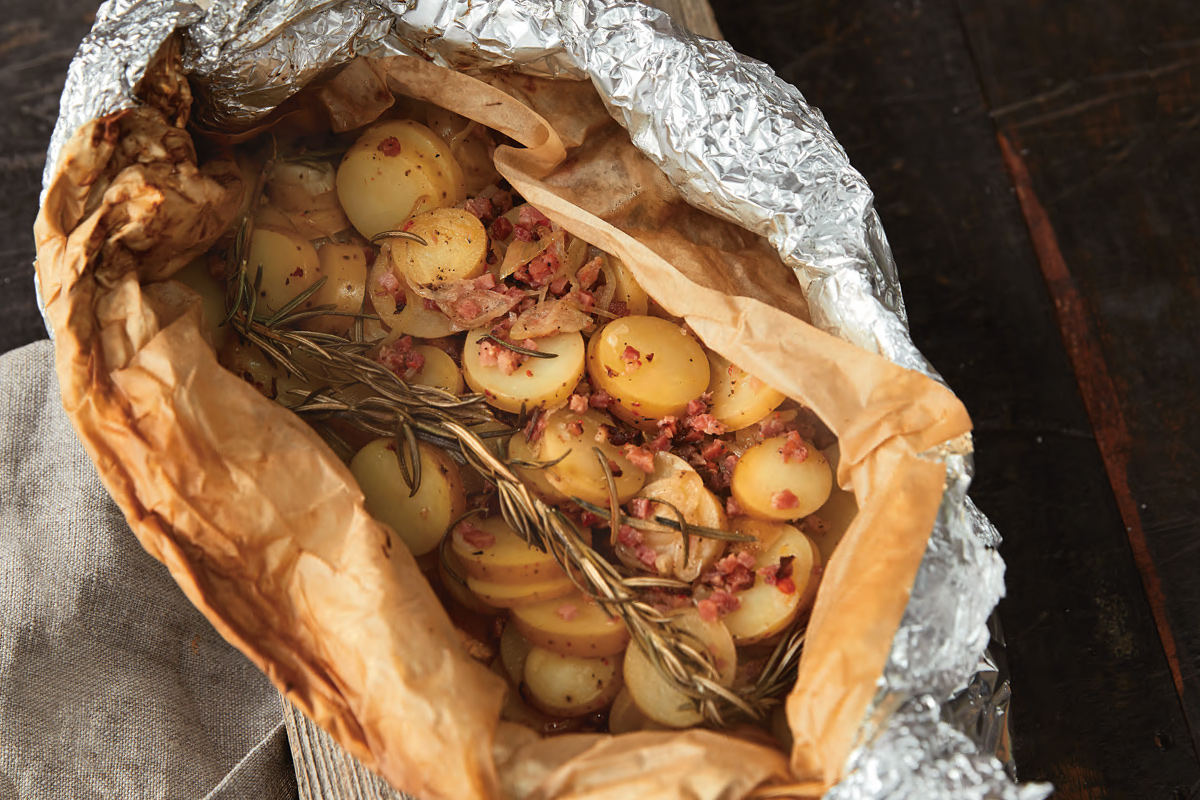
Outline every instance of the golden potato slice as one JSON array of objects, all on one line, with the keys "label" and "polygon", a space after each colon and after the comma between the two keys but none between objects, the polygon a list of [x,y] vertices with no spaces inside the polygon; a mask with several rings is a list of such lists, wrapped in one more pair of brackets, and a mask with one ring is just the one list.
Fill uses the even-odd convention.
[{"label": "golden potato slice", "polygon": [[358,231],[368,239],[383,231],[398,229],[410,218],[429,209],[452,206],[465,199],[465,182],[461,168],[444,142],[425,126],[410,120],[394,120],[372,125],[344,155],[336,177],[337,193],[347,217]]},{"label": "golden potato slice", "polygon": [[[738,645],[753,644],[781,632],[801,613],[807,610],[814,596],[820,562],[820,556],[815,544],[802,532],[794,527],[779,523],[760,522],[757,526],[748,518],[740,518],[732,523],[735,531],[753,534],[764,525],[775,525],[771,543],[755,554],[755,569],[758,574],[754,585],[733,595],[741,602],[739,608],[727,614],[722,620]],[[783,558],[791,558],[788,567],[790,574],[772,584],[767,581],[759,570],[772,566],[779,567]],[[739,521],[747,522],[746,531],[738,527]]]},{"label": "golden potato slice", "polygon": [[350,468],[366,498],[366,508],[372,515],[392,528],[414,555],[424,555],[435,548],[449,524],[465,512],[465,494],[457,466],[444,451],[423,442],[419,443],[421,479],[418,491],[412,496],[401,471],[394,440],[380,438],[364,446],[351,461]]},{"label": "golden potato slice", "polygon": [[300,161],[280,159],[275,162],[264,191],[274,205],[286,212],[301,212],[338,205],[336,186],[336,170],[331,163],[318,161]]},{"label": "golden potato slice", "polygon": [[616,284],[612,302],[620,302],[624,303],[630,315],[643,316],[648,313],[649,296],[636,280],[624,262],[615,256],[608,256],[616,280]]},{"label": "golden potato slice", "polygon": [[[544,500],[551,503],[559,503],[567,500],[568,496],[559,491],[549,480],[546,468],[535,468],[513,467],[519,478]],[[530,446],[523,432],[517,432],[510,438],[508,454],[510,459],[534,462],[542,460],[540,456],[540,447],[536,449]]]},{"label": "golden potato slice", "polygon": [[[344,243],[326,243],[317,250],[318,260],[318,277],[327,279],[321,286],[298,310],[304,311],[320,306],[333,306],[332,310],[348,314],[361,314],[367,277],[366,257],[362,247],[356,244]],[[354,324],[354,316],[326,315],[307,319],[301,326],[307,329],[346,335]]]},{"label": "golden potato slice", "polygon": [[[636,643],[627,649],[624,661],[624,679],[633,700],[641,711],[653,720],[669,727],[680,728],[700,724],[704,718],[694,707],[690,698],[679,690],[662,675],[651,660]],[[720,684],[730,686],[737,672],[737,651],[732,637],[721,621],[705,622],[696,611],[690,610],[671,620],[676,628],[694,637],[694,645],[713,654]]]},{"label": "golden potato slice", "polygon": [[512,622],[526,639],[538,646],[565,655],[593,658],[617,654],[624,650],[629,640],[629,634],[620,618],[609,616],[604,610],[576,590],[568,595],[544,602],[513,609]]},{"label": "golden potato slice", "polygon": [[614,320],[594,335],[588,346],[587,369],[594,385],[610,394],[617,401],[612,410],[615,415],[646,430],[653,430],[655,421],[667,415],[682,416],[689,401],[698,398],[707,388],[710,376],[709,363],[700,344],[677,325],[657,317],[631,316]]},{"label": "golden potato slice", "polygon": [[522,636],[510,620],[504,627],[500,640],[500,654],[502,663],[507,675],[514,685],[518,685],[523,681],[526,660],[534,645]]},{"label": "golden potato slice", "polygon": [[566,595],[576,589],[570,578],[564,576],[523,583],[498,583],[482,580],[468,576],[467,585],[483,602],[498,608],[516,609],[520,607],[536,604]]},{"label": "golden potato slice", "polygon": [[502,410],[517,413],[524,407],[529,410],[542,406],[551,406],[567,400],[584,373],[584,344],[582,335],[577,332],[559,334],[536,340],[539,352],[554,354],[553,358],[528,358],[510,374],[506,374],[501,364],[484,365],[481,360],[481,338],[490,331],[485,328],[468,332],[465,340],[462,359],[464,376],[468,385],[475,391],[483,394],[489,404]]},{"label": "golden potato slice", "polygon": [[462,563],[451,549],[447,548],[442,555],[438,560],[438,574],[445,590],[455,602],[471,612],[483,615],[492,616],[499,614],[502,610],[481,601],[465,584],[466,571]]},{"label": "golden potato slice", "polygon": [[261,267],[262,274],[257,303],[257,312],[276,312],[303,290],[311,286],[320,277],[318,253],[307,240],[274,229],[256,228],[252,234],[247,260],[247,276],[252,283]]},{"label": "golden potato slice", "polygon": [[562,458],[555,465],[544,470],[548,482],[565,497],[575,496],[592,503],[607,506],[610,500],[605,472],[593,448],[598,448],[607,460],[613,473],[619,502],[626,502],[641,489],[647,474],[627,459],[620,448],[596,437],[602,425],[611,424],[611,420],[598,410],[589,409],[580,415],[562,407],[551,414],[540,444],[541,460],[552,461]]},{"label": "golden potato slice", "polygon": [[759,421],[785,401],[786,396],[747,373],[717,353],[709,351],[708,355],[710,363],[710,379],[708,390],[712,396],[710,413],[730,431],[743,429]]},{"label": "golden potato slice", "polygon": [[260,393],[269,398],[274,399],[279,395],[279,382],[287,377],[287,372],[269,360],[260,348],[242,339],[239,335],[234,334],[227,337],[218,359],[223,366],[251,385]]},{"label": "golden potato slice", "polygon": [[609,733],[617,734],[648,730],[667,730],[667,726],[662,725],[649,718],[641,711],[633,700],[627,686],[623,686],[611,704],[608,720]]},{"label": "golden potato slice", "polygon": [[525,585],[567,578],[552,554],[531,547],[499,515],[483,519],[468,519],[456,526],[451,534],[450,547],[463,564],[468,576],[487,583]]},{"label": "golden potato slice", "polygon": [[443,389],[454,394],[461,394],[464,389],[462,373],[452,357],[440,348],[426,344],[418,344],[413,347],[413,351],[421,354],[425,359],[425,364],[416,372],[411,384],[430,386]]},{"label": "golden potato slice", "polygon": [[620,663],[615,657],[585,658],[565,655],[535,646],[528,654],[525,664],[524,677],[525,695],[534,707],[546,713],[559,716],[579,716],[600,710],[609,705],[621,688]]},{"label": "golden potato slice", "polygon": [[808,453],[802,460],[797,456],[785,457],[787,438],[782,436],[768,439],[750,448],[743,454],[733,472],[731,488],[733,496],[746,514],[764,519],[784,521],[800,519],[818,510],[829,497],[833,483],[832,471],[824,454],[810,442],[801,442]]},{"label": "golden potato slice", "polygon": [[405,230],[424,239],[425,245],[399,238],[393,242],[390,253],[397,274],[404,274],[413,285],[437,289],[458,281],[479,276],[485,270],[488,239],[485,229],[479,219],[467,211],[457,208],[440,208],[420,213],[405,226]]}]

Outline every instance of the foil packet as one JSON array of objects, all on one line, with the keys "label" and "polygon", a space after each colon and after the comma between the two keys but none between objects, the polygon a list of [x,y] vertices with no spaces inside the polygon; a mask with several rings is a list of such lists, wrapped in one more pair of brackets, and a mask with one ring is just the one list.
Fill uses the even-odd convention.
[{"label": "foil packet", "polygon": [[[525,1],[489,4],[437,0],[312,2],[302,0],[232,1],[109,0],[71,65],[45,171],[46,186],[58,167],[58,155],[73,132],[89,120],[133,105],[133,89],[164,41],[178,29],[184,31],[184,62],[199,96],[198,123],[219,128],[248,128],[325,70],[357,56],[418,55],[439,65],[460,69],[506,66],[539,76],[590,80],[637,147],[663,170],[689,203],[765,236],[796,274],[816,327],[912,370],[941,380],[910,340],[895,264],[868,188],[816,110],[767,66],[673,25],[664,13],[628,0]],[[996,551],[1000,536],[965,494],[971,475],[970,454],[948,451],[924,454],[945,463],[948,487],[874,703],[840,783],[825,795],[831,798],[996,798],[1032,800],[1049,796],[1047,785],[1015,783],[1006,755],[1007,687],[987,652],[990,614],[1003,592],[1003,563]]]}]

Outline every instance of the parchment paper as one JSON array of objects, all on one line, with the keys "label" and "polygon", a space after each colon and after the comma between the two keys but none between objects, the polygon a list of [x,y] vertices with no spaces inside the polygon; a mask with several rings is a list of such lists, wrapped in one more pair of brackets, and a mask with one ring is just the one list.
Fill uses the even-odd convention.
[{"label": "parchment paper", "polygon": [[[424,798],[744,797],[752,792],[814,794],[837,779],[875,691],[943,493],[944,466],[921,455],[964,436],[971,425],[959,401],[941,385],[813,329],[791,273],[761,238],[691,209],[610,119],[588,85],[487,73],[474,78],[409,58],[367,64],[391,91],[435,102],[496,129],[522,145],[497,150],[497,167],[523,196],[573,233],[623,258],[649,293],[669,312],[685,319],[707,345],[818,413],[840,439],[839,483],[855,490],[861,511],[827,567],[812,617],[798,681],[786,704],[796,743],[789,761],[772,749],[709,731],[538,739],[530,730],[498,721],[503,682],[473,661],[410,556],[364,509],[362,496],[346,468],[302,422],[220,367],[203,336],[197,304],[177,283],[160,281],[208,247],[230,223],[246,188],[229,158],[213,158],[199,168],[186,132],[188,95],[172,42],[160,54],[146,106],[86,125],[68,146],[37,223],[39,281],[54,330],[64,404],[106,484],[147,550],[167,565],[190,599],[298,705],[394,785]],[[319,98],[339,127],[380,114],[389,103],[339,93],[336,78]]]}]

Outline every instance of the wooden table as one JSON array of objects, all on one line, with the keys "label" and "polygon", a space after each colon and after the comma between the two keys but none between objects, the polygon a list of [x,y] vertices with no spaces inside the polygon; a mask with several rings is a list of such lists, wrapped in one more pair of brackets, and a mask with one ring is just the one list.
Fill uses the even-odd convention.
[{"label": "wooden table", "polygon": [[[770,63],[825,112],[831,127],[872,186],[899,264],[915,340],[974,413],[978,472],[972,494],[1005,536],[1009,596],[1001,607],[1012,677],[1014,750],[1021,778],[1055,781],[1059,798],[1188,798],[1200,792],[1200,558],[1200,433],[1191,420],[1200,402],[1200,5],[1192,0],[1110,0],[1056,4],[1023,0],[910,0],[852,4],[826,0],[715,0],[716,21],[735,48]],[[0,351],[44,336],[31,290],[32,226],[45,148],[68,60],[88,27],[95,0],[52,0],[36,5],[0,0],[0,88],[8,107],[0,123],[0,231]]]}]

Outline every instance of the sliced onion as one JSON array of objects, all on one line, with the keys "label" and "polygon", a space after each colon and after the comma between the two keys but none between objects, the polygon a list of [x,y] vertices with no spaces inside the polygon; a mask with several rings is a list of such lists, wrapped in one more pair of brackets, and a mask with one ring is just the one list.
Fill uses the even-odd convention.
[{"label": "sliced onion", "polygon": [[528,338],[536,339],[556,334],[581,331],[594,324],[591,316],[582,311],[569,297],[541,302],[536,306],[521,313],[511,328],[510,337],[516,340],[522,340]]}]

